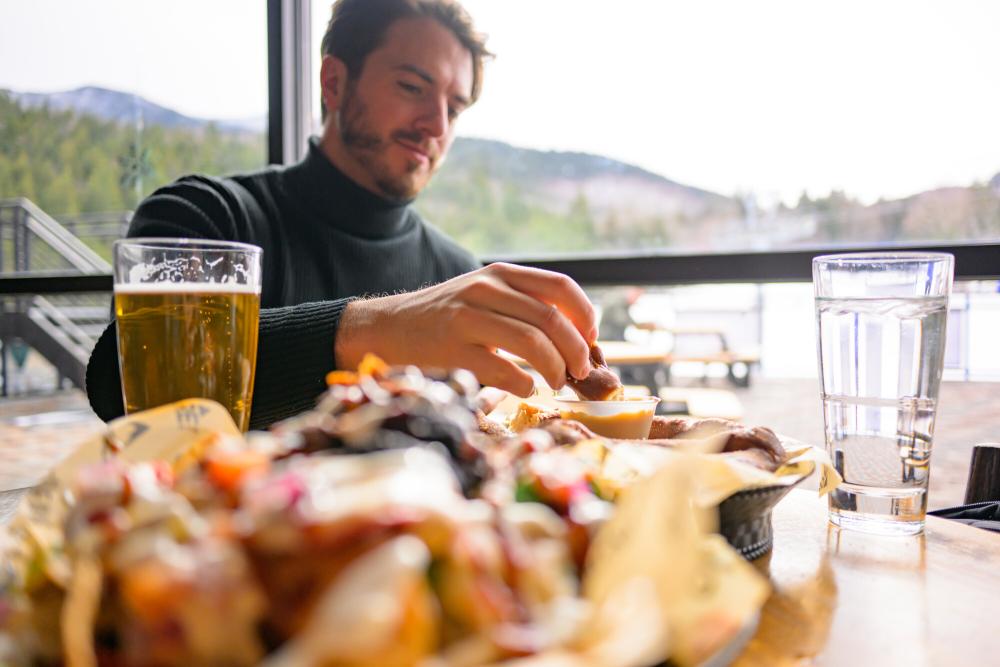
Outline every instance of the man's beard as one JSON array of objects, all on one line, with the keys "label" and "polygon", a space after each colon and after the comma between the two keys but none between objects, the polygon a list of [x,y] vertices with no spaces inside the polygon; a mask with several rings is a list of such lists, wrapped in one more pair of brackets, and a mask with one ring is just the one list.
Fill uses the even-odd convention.
[{"label": "man's beard", "polygon": [[[371,129],[368,123],[368,109],[364,102],[359,99],[354,89],[354,85],[349,84],[340,115],[340,130],[341,140],[346,149],[371,175],[380,191],[387,197],[398,200],[413,199],[428,181],[418,181],[414,176],[421,166],[421,162],[413,161],[408,164],[406,173],[402,176],[395,175],[385,155],[391,143],[400,140],[419,146],[425,145],[424,135],[418,131],[412,132],[397,130],[391,133],[389,140],[382,138]],[[433,173],[438,160],[431,157],[429,169]]]}]

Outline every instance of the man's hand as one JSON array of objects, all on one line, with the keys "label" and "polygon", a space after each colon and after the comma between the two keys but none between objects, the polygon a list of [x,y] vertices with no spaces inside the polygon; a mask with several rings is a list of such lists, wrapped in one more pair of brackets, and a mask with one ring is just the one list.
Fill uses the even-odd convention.
[{"label": "man's hand", "polygon": [[550,386],[557,389],[564,385],[567,373],[582,380],[590,373],[589,347],[598,337],[593,307],[580,287],[564,274],[507,264],[498,263],[415,292],[352,302],[343,312],[337,334],[335,353],[338,368],[354,368],[366,352],[373,352],[391,364],[465,368],[475,373],[480,382],[526,396],[533,391],[532,377],[512,361],[497,354],[498,347],[524,359],[543,376]]}]

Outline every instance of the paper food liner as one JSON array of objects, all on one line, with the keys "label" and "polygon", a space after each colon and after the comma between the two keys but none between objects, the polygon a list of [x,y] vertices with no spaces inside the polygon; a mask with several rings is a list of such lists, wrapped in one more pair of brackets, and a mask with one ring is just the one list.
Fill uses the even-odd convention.
[{"label": "paper food liner", "polygon": [[226,409],[219,404],[206,399],[189,399],[114,420],[108,423],[106,434],[88,440],[53,469],[40,484],[27,492],[9,526],[1,533],[0,551],[4,552],[5,570],[0,573],[0,585],[26,586],[28,577],[42,575],[64,588],[68,588],[71,574],[70,565],[64,551],[63,525],[69,505],[72,485],[78,473],[84,466],[101,462],[115,456],[127,462],[163,460],[175,465],[182,464],[185,457],[194,457],[207,440],[218,436],[243,437]]},{"label": "paper food liner", "polygon": [[660,663],[668,655],[672,664],[683,666],[703,664],[754,624],[771,590],[765,578],[709,527],[714,521],[714,510],[691,503],[697,480],[713,466],[708,458],[684,452],[672,452],[651,475],[638,479],[619,496],[614,516],[599,530],[590,550],[581,590],[592,611],[574,643],[536,656],[499,663],[493,667],[639,667]]},{"label": "paper food liner", "polygon": [[[676,448],[640,443],[611,443],[601,441],[606,452],[600,464],[600,477],[597,484],[609,495],[614,496],[640,479],[648,477],[669,461],[680,456],[696,456],[699,460],[699,471],[691,490],[692,496],[700,507],[714,507],[730,496],[744,490],[777,486],[795,486],[818,471],[820,475],[819,496],[826,495],[843,481],[832,465],[825,451],[795,442],[796,447],[786,450],[789,459],[774,472],[762,470],[737,459],[711,454],[716,449],[711,439],[693,441],[679,441]],[[577,447],[593,447],[580,443]]]},{"label": "paper food liner", "polygon": [[[632,637],[633,664],[650,664],[649,657],[668,645],[671,660],[679,665],[697,664],[724,640],[735,635],[758,612],[769,592],[768,585],[755,569],[726,544],[722,537],[709,532],[715,514],[698,502],[692,505],[689,500],[696,495],[701,479],[715,467],[709,458],[677,453],[655,473],[632,486],[619,498],[614,516],[599,532],[590,552],[583,588],[586,597],[598,608],[595,623],[615,617],[616,600],[638,582],[651,593],[649,613],[658,612],[662,621],[659,634]],[[623,626],[615,633],[602,633],[599,626],[590,631],[584,649],[590,654],[602,655],[612,641],[617,644],[623,631],[639,636],[639,631]],[[642,656],[639,646],[646,646],[649,652]],[[622,662],[603,661],[609,665]]]}]

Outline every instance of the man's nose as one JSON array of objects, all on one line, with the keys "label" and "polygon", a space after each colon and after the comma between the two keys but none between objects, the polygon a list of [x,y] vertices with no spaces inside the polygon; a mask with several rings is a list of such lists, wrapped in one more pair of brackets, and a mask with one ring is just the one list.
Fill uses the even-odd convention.
[{"label": "man's nose", "polygon": [[429,101],[423,109],[418,121],[418,128],[432,138],[439,138],[444,136],[447,132],[450,123],[447,100],[443,98],[436,98]]}]

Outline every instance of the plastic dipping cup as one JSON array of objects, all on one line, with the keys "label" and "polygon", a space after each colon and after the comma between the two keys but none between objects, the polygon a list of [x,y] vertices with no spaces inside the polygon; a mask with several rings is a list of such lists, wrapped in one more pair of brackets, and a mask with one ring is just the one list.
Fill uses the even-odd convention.
[{"label": "plastic dipping cup", "polygon": [[555,398],[562,419],[578,421],[595,433],[609,438],[632,439],[644,439],[648,437],[656,407],[660,399],[656,397],[638,397],[607,401],[584,401],[566,398]]}]

